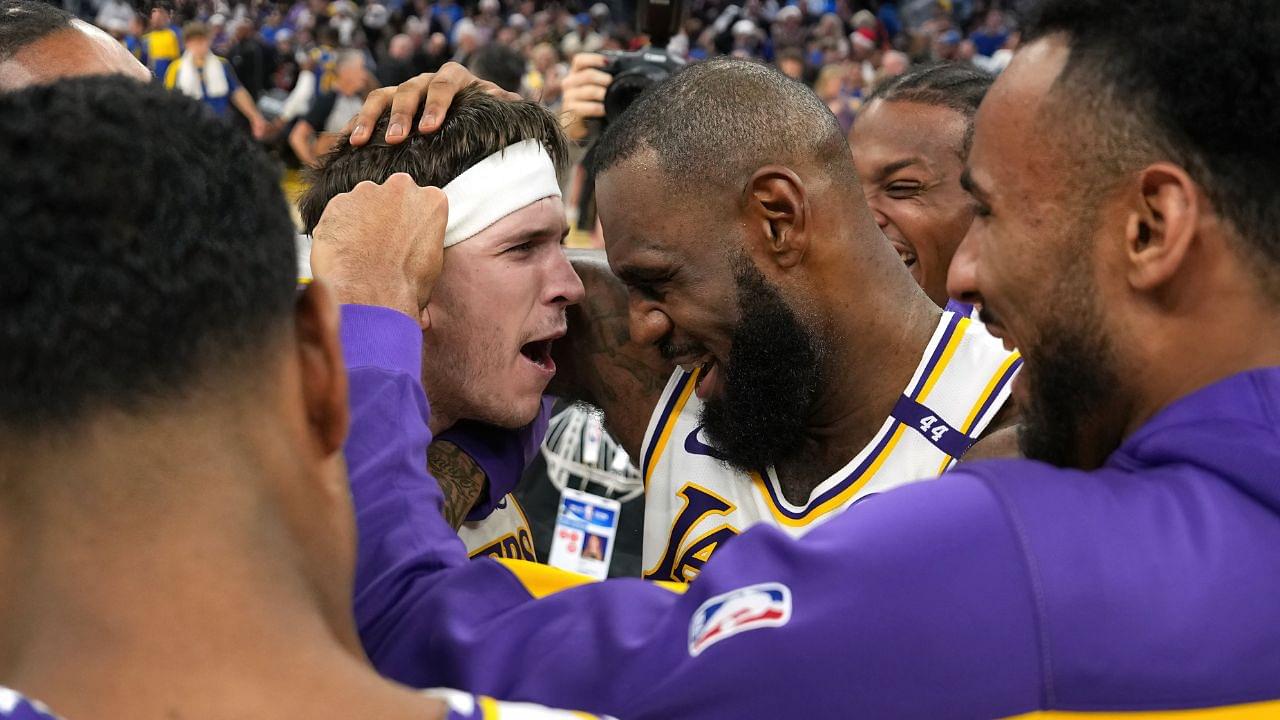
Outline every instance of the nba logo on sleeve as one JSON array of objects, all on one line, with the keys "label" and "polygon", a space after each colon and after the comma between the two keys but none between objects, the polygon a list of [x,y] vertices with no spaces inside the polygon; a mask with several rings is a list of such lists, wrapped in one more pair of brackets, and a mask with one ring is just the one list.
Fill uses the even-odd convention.
[{"label": "nba logo on sleeve", "polygon": [[749,586],[710,598],[699,607],[691,620],[689,636],[689,655],[695,657],[715,643],[743,632],[762,628],[783,626],[789,621],[792,609],[791,592],[787,586],[777,582],[768,582]]}]

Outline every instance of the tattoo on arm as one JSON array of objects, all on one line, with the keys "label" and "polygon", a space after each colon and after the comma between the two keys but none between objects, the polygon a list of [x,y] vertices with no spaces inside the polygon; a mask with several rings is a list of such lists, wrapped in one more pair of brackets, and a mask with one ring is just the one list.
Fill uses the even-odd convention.
[{"label": "tattoo on arm", "polygon": [[453,443],[443,440],[432,442],[428,449],[428,468],[436,479],[444,495],[444,514],[448,522],[455,530],[459,528],[480,497],[487,484],[486,476],[474,460]]},{"label": "tattoo on arm", "polygon": [[569,334],[557,343],[553,354],[559,370],[547,393],[571,400],[590,404],[604,411],[606,426],[634,459],[638,459],[643,437],[653,410],[673,370],[672,365],[663,359],[655,347],[639,345],[631,340],[627,289],[611,272],[601,251],[570,251],[569,256],[586,289],[585,301],[568,309]]}]

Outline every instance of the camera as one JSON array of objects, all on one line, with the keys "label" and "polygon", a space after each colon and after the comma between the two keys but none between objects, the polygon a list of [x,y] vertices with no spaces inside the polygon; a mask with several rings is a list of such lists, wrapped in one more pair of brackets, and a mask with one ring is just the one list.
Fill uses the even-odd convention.
[{"label": "camera", "polygon": [[684,0],[638,0],[636,23],[637,31],[650,37],[650,45],[635,52],[606,52],[611,62],[603,69],[614,77],[605,95],[605,122],[615,119],[633,103],[644,91],[665,79],[685,65],[684,60],[669,53],[665,48],[673,35],[679,32],[684,16]]}]

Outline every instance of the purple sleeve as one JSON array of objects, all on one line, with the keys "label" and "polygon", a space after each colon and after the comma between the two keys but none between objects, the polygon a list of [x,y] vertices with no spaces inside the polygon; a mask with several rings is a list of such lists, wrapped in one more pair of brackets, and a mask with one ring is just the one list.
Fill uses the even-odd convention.
[{"label": "purple sleeve", "polygon": [[491,514],[499,501],[516,488],[527,466],[537,454],[548,427],[554,398],[544,397],[537,417],[528,425],[518,430],[511,430],[473,421],[462,421],[440,434],[437,439],[450,441],[473,459],[485,474],[488,481],[486,492],[467,516],[468,521],[482,520]]},{"label": "purple sleeve", "polygon": [[546,594],[546,585],[522,579],[529,566],[486,559],[437,573],[413,589],[416,612],[402,615],[395,641],[371,656],[382,673],[412,685],[453,687],[502,698],[571,707],[628,718],[861,717],[1002,717],[1036,709],[1044,692],[1034,596],[1021,545],[999,502],[980,479],[959,476],[910,486],[867,500],[796,541],[774,527],[758,526],[725,545],[683,595],[640,580],[607,580]]},{"label": "purple sleeve", "polygon": [[351,426],[345,449],[359,537],[354,600],[356,618],[364,644],[379,640],[384,627],[395,622],[397,614],[415,610],[403,600],[418,578],[434,571],[468,562],[464,545],[442,516],[443,495],[427,470],[426,451],[431,439],[428,402],[420,386],[421,331],[412,319],[396,311],[376,307],[348,305],[341,308],[341,337],[350,386]]}]

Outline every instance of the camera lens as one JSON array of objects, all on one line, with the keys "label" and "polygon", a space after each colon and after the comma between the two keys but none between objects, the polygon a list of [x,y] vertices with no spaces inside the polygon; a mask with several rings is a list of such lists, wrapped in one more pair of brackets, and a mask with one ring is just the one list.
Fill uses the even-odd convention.
[{"label": "camera lens", "polygon": [[607,119],[615,119],[631,105],[645,90],[667,78],[670,74],[669,69],[654,64],[642,63],[623,72],[616,76],[608,88],[604,102]]}]

